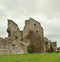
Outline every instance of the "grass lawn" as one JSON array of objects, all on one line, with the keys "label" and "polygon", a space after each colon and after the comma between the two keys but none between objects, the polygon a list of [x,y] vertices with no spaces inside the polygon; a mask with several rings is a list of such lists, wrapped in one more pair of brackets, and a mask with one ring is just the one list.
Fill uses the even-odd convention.
[{"label": "grass lawn", "polygon": [[19,55],[0,55],[0,62],[60,62],[60,53],[50,53],[48,54],[25,54],[21,55],[23,54]]}]

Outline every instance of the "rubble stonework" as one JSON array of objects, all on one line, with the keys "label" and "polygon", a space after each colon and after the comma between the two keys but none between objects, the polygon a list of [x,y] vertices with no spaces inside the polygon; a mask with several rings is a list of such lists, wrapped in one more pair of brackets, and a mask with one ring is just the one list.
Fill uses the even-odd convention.
[{"label": "rubble stonework", "polygon": [[[11,20],[8,20],[8,26],[7,30],[8,34],[8,37],[4,39],[2,38],[0,38],[0,54],[24,54],[28,53],[28,49],[31,48],[32,48],[34,53],[42,53],[47,52],[50,48],[51,42],[46,38],[44,38],[44,32],[43,28],[40,23],[35,20],[32,18],[29,19],[25,21],[25,26],[23,30],[24,31],[21,31],[16,23]],[[53,45],[52,43],[53,48],[55,48],[53,47],[57,48],[56,45],[57,47],[56,42],[54,46]],[[56,49],[55,51],[57,51]]]},{"label": "rubble stonework", "polygon": [[27,41],[27,38],[30,42],[30,47],[34,49],[32,50],[35,52],[44,52],[44,39],[43,35],[44,37],[43,33],[43,29],[40,23],[35,20],[31,18],[30,19],[25,21],[25,27],[23,31],[23,41]]},{"label": "rubble stonework", "polygon": [[48,40],[45,36],[44,39],[44,50],[45,52],[49,52],[51,43],[50,44],[50,40]]},{"label": "rubble stonework", "polygon": [[57,52],[57,42],[55,41],[56,42],[51,42],[51,45],[53,49],[53,51]]}]

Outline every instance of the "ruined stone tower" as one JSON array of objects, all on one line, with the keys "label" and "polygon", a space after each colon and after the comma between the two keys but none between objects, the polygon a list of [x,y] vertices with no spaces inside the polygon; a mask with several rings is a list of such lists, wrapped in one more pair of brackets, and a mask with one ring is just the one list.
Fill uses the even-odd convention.
[{"label": "ruined stone tower", "polygon": [[17,24],[11,20],[8,20],[8,26],[7,30],[8,34],[8,38],[10,38],[12,40],[21,40],[21,34],[20,29],[19,29]]},{"label": "ruined stone tower", "polygon": [[43,29],[40,23],[33,19],[34,18],[29,18],[31,19],[25,21],[25,26],[23,32],[23,41],[27,41],[27,39],[30,43],[30,47],[34,49],[32,50],[36,53],[40,52],[44,52],[44,40],[43,42],[44,38],[43,35],[44,37],[43,33]]}]

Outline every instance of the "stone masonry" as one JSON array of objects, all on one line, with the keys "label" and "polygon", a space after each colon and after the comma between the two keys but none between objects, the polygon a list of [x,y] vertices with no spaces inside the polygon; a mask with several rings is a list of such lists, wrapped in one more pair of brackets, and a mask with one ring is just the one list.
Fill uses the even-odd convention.
[{"label": "stone masonry", "polygon": [[[43,28],[40,23],[35,20],[33,18],[29,18],[28,20],[25,21],[25,27],[24,28],[23,31],[21,31],[16,23],[11,20],[8,20],[8,28],[7,28],[8,37],[4,39],[3,38],[0,38],[0,54],[4,55],[3,54],[27,54],[28,53],[28,49],[31,48],[33,49],[33,53],[44,53],[47,52],[50,49],[50,45],[53,46],[54,49],[54,51],[57,51],[57,50],[55,50],[57,48],[57,44],[56,43],[54,44],[51,43],[47,38],[44,37],[44,31]],[[54,46],[53,45],[54,45]],[[54,47],[55,47],[55,48]]]}]

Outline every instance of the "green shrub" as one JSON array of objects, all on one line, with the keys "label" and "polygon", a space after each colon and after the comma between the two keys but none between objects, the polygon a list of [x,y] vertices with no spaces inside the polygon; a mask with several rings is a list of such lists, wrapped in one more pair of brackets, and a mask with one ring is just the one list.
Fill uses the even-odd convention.
[{"label": "green shrub", "polygon": [[28,53],[33,53],[33,48],[29,47],[28,49]]},{"label": "green shrub", "polygon": [[50,46],[50,50],[48,50],[49,53],[54,52],[54,50],[52,46]]}]

